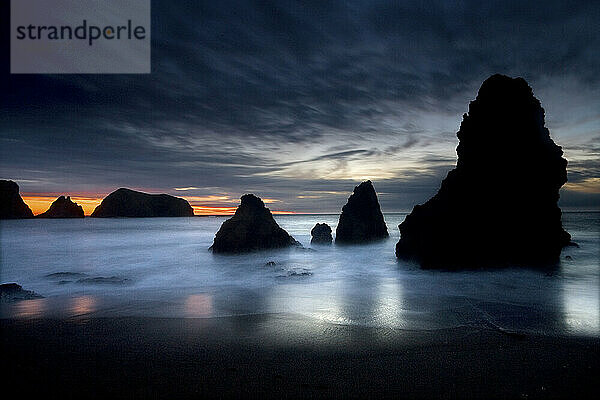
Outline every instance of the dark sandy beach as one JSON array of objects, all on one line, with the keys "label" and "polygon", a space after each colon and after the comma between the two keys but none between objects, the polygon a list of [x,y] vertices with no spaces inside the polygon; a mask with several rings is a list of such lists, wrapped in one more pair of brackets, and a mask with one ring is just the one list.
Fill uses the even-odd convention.
[{"label": "dark sandy beach", "polygon": [[122,318],[1,320],[1,349],[3,364],[8,367],[2,377],[4,391],[9,386],[16,388],[21,397],[38,396],[45,398],[181,398],[224,397],[315,398],[347,397],[364,398],[512,398],[516,399],[591,398],[600,388],[600,339],[587,337],[516,336],[493,330],[468,328],[428,331],[413,331],[330,324],[291,315],[276,314],[200,319]]}]

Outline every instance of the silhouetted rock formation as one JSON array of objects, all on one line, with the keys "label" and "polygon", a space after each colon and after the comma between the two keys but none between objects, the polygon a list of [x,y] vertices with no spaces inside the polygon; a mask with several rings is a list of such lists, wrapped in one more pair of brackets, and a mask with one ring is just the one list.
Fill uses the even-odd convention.
[{"label": "silhouetted rock formation", "polygon": [[311,229],[311,244],[331,244],[333,239],[331,234],[332,232],[331,228],[328,224],[324,223],[318,223]]},{"label": "silhouetted rock formation", "polygon": [[27,300],[41,298],[44,297],[32,291],[24,290],[21,286],[16,283],[7,283],[3,284],[0,284],[0,301],[8,302],[12,301],[23,300]]},{"label": "silhouetted rock formation", "polygon": [[276,223],[269,209],[265,207],[263,201],[259,198],[252,194],[246,194],[241,197],[241,203],[238,207],[233,217],[225,221],[215,236],[214,242],[210,249],[215,253],[242,253],[260,250],[280,248],[291,246],[299,246],[300,244]]},{"label": "silhouetted rock formation", "polygon": [[7,180],[0,180],[0,219],[9,219],[32,218],[33,214],[30,208],[23,201],[19,193],[19,187],[15,182]]},{"label": "silhouetted rock formation", "polygon": [[61,196],[56,199],[47,211],[37,216],[39,218],[84,218],[84,212],[81,206],[78,205],[70,199],[70,197]]},{"label": "silhouetted rock formation", "polygon": [[364,243],[384,239],[388,237],[388,233],[387,229],[374,188],[370,180],[367,180],[354,188],[353,194],[349,198],[347,204],[343,206],[336,232],[336,243],[349,244]]},{"label": "silhouetted rock formation", "polygon": [[124,188],[121,188],[108,195],[94,211],[91,216],[94,217],[189,217],[194,215],[193,210],[189,203],[184,199],[164,194],[148,194]]},{"label": "silhouetted rock formation", "polygon": [[567,180],[566,169],[567,161],[562,158],[562,150],[552,140],[544,123],[544,110],[524,79],[495,75],[483,82],[476,99],[469,104],[469,113],[465,114],[457,135],[460,143],[457,148],[458,159],[456,168],[449,172],[437,194],[423,205],[417,205],[400,226],[401,238],[396,247],[397,257],[417,259],[424,268],[452,268],[512,265],[545,265],[554,263],[558,260],[562,247],[570,243],[570,236],[561,226],[561,211],[557,204],[560,188]]}]

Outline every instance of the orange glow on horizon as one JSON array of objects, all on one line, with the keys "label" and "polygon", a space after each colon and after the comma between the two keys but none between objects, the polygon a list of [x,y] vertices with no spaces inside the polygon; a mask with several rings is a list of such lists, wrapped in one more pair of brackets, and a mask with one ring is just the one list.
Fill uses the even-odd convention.
[{"label": "orange glow on horizon", "polygon": [[[31,209],[34,215],[38,215],[48,210],[51,205],[59,196],[37,195],[28,194],[23,196],[22,197],[24,201]],[[89,197],[71,196],[71,200],[82,207],[86,216],[89,216],[101,202],[103,198]]]},{"label": "orange glow on horizon", "polygon": [[[192,196],[182,196],[180,197],[188,201],[194,210],[194,214],[199,216],[222,215],[233,215],[237,208],[237,201],[234,201],[231,196],[224,194],[218,195]],[[280,200],[269,198],[264,198],[262,199],[265,204],[279,203]],[[295,212],[289,211],[270,211],[274,214],[284,215],[295,214]],[[211,202],[211,205],[201,204],[204,202]],[[228,203],[226,204],[218,204],[220,203]]]},{"label": "orange glow on horizon", "polygon": [[596,194],[600,193],[600,178],[596,177],[586,178],[579,182],[569,182],[564,185],[564,188],[570,190],[577,192],[585,193]]},{"label": "orange glow on horizon", "polygon": [[[192,205],[195,215],[205,216],[214,215],[233,215],[237,208],[236,206],[230,207],[202,206],[204,205]],[[290,211],[273,211],[272,209],[271,213],[275,215],[291,215],[297,213]]]},{"label": "orange glow on horizon", "polygon": [[195,215],[233,215],[235,212],[237,207],[218,207],[208,206],[196,205],[192,205],[193,210]]},{"label": "orange glow on horizon", "polygon": [[[192,196],[188,197],[182,197],[190,202],[195,215],[201,216],[216,215],[233,215],[238,206],[219,206],[197,205],[192,203],[196,200],[225,200],[229,198],[225,196],[213,196],[195,197]],[[34,194],[36,193],[24,193],[22,197],[24,201],[31,209],[34,215],[38,215],[48,210],[51,205],[59,196],[46,193]],[[102,197],[83,196],[71,195],[71,200],[82,207],[86,216],[90,216],[96,207],[100,204],[103,199]],[[290,211],[272,211],[272,214],[279,215],[288,215],[297,213]],[[279,201],[272,199],[266,199],[265,203],[273,203]]]}]

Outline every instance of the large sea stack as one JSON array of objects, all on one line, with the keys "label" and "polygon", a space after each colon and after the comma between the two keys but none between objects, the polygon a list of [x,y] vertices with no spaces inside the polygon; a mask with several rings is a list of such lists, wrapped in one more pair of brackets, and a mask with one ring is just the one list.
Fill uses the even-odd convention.
[{"label": "large sea stack", "polygon": [[277,224],[268,208],[266,208],[262,200],[253,194],[246,194],[241,197],[241,203],[238,207],[233,217],[225,221],[215,236],[213,244],[210,249],[215,253],[243,253],[261,250],[281,248],[292,246],[299,246],[299,243]]},{"label": "large sea stack", "polygon": [[0,219],[12,219],[31,218],[34,216],[31,210],[24,202],[19,193],[19,187],[15,182],[7,180],[0,180]]},{"label": "large sea stack", "polygon": [[84,218],[84,212],[81,206],[72,201],[69,196],[61,196],[56,199],[47,211],[37,216],[39,218]]},{"label": "large sea stack", "polygon": [[94,211],[91,215],[93,217],[190,217],[194,215],[193,210],[189,203],[184,199],[164,194],[148,194],[124,188],[121,188],[108,195]]},{"label": "large sea stack", "polygon": [[468,268],[522,265],[553,265],[559,258],[561,249],[570,242],[570,235],[562,228],[561,211],[557,204],[560,188],[567,180],[566,168],[567,162],[560,147],[554,143],[544,123],[544,110],[524,79],[495,75],[483,82],[476,99],[469,104],[469,113],[465,114],[457,135],[459,140],[457,165],[443,181],[437,194],[423,205],[417,205],[399,226],[401,238],[396,247],[397,257],[415,259],[425,268]]},{"label": "large sea stack", "polygon": [[353,193],[349,198],[345,206],[343,206],[336,232],[336,243],[345,244],[351,244],[366,243],[383,239],[388,238],[388,232],[374,188],[370,180],[368,180],[355,187]]}]

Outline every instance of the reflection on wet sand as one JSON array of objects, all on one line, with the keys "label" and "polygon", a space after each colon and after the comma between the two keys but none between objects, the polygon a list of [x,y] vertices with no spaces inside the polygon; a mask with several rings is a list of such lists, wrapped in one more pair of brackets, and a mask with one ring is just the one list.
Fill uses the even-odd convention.
[{"label": "reflection on wet sand", "polygon": [[185,300],[184,308],[185,310],[185,315],[188,317],[204,318],[213,316],[213,300],[211,295],[202,293],[203,294],[197,294],[189,295]]},{"label": "reflection on wet sand", "polygon": [[0,316],[5,317],[21,319],[67,317],[74,317],[92,314],[99,310],[99,298],[96,296],[87,296],[69,297],[55,297],[27,300],[23,300],[12,303],[3,303],[0,309]]},{"label": "reflection on wet sand", "polygon": [[390,328],[400,328],[405,327],[406,323],[404,304],[401,282],[399,281],[385,282],[380,282],[378,285],[378,293],[377,304],[374,311],[374,316],[373,316],[375,325]]},{"label": "reflection on wet sand", "polygon": [[73,317],[78,316],[89,314],[97,310],[98,306],[98,301],[96,297],[92,296],[81,296],[70,299],[67,309],[68,314]]},{"label": "reflection on wet sand", "polygon": [[277,313],[288,313],[299,314],[314,318],[320,321],[336,324],[350,324],[352,321],[348,319],[343,310],[342,297],[344,289],[342,280],[323,283],[322,287],[293,283],[277,286],[270,291],[265,293],[267,304],[265,311]]},{"label": "reflection on wet sand", "polygon": [[564,282],[562,290],[563,298],[563,306],[564,324],[568,331],[578,334],[596,336],[600,334],[600,288],[596,278],[596,284],[591,286],[598,288],[595,292],[589,290],[590,285],[569,281]]},{"label": "reflection on wet sand", "polygon": [[41,299],[25,300],[17,302],[12,308],[14,318],[39,318],[43,317],[47,309],[47,299],[43,298]]},{"label": "reflection on wet sand", "polygon": [[268,312],[283,312],[299,314],[327,323],[337,324],[358,325],[366,324],[391,328],[404,326],[404,304],[402,283],[398,280],[382,280],[376,277],[363,276],[360,282],[337,280],[318,285],[306,284],[289,284],[275,287],[268,297]]},{"label": "reflection on wet sand", "polygon": [[297,303],[288,305],[290,308],[295,307],[299,308],[294,312],[308,312],[309,316],[325,322],[336,324],[349,324],[352,322],[344,312],[342,300],[343,288],[342,286],[343,282],[338,281],[331,282],[326,297],[319,298],[303,292],[304,286],[295,286]]}]

